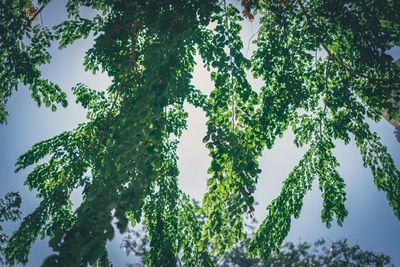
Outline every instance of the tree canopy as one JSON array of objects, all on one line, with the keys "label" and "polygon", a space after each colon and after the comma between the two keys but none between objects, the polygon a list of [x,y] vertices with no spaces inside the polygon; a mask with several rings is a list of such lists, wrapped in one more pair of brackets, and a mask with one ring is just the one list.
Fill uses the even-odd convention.
[{"label": "tree canopy", "polygon": [[[4,252],[7,264],[27,263],[29,250],[38,237],[50,237],[49,245],[56,252],[46,259],[43,266],[109,265],[105,244],[115,236],[112,220],[116,219],[119,232],[126,232],[129,223],[144,222],[149,235],[150,247],[148,264],[156,266],[176,266],[178,253],[183,263],[189,266],[213,266],[212,255],[223,257],[226,251],[245,238],[243,231],[243,216],[254,212],[254,194],[260,170],[257,159],[290,127],[294,133],[296,147],[307,147],[306,153],[284,182],[281,193],[267,208],[267,216],[248,244],[249,255],[267,260],[273,252],[277,252],[289,231],[291,220],[300,216],[304,197],[317,179],[323,200],[322,221],[329,228],[334,221],[341,226],[347,215],[345,184],[337,170],[339,164],[333,153],[334,141],[354,142],[359,149],[365,166],[371,169],[377,189],[384,191],[395,216],[400,219],[400,173],[377,134],[371,131],[366,120],[380,121],[384,112],[389,120],[400,120],[400,71],[386,51],[400,44],[400,1],[369,0],[352,2],[341,0],[243,0],[241,11],[226,1],[200,0],[140,0],[68,0],[66,7],[70,18],[51,29],[36,22],[37,16],[51,0],[38,0],[38,8],[29,0],[5,0],[0,3],[0,78],[0,123],[6,123],[6,101],[20,84],[28,85],[34,101],[55,111],[59,105],[67,107],[66,95],[59,86],[40,74],[40,66],[51,61],[49,46],[57,45],[62,49],[92,34],[95,38],[94,45],[86,53],[84,64],[87,71],[106,72],[113,81],[104,93],[80,83],[72,88],[77,100],[88,112],[88,120],[76,128],[36,144],[17,159],[16,171],[35,166],[24,182],[28,187],[37,191],[41,202],[33,213],[24,218],[19,229],[10,238]],[[201,208],[196,212],[188,197],[179,189],[176,149],[183,130],[187,128],[184,102],[203,109],[207,117],[207,133],[203,140],[212,160],[209,169],[208,190],[204,196]],[[261,26],[254,41],[256,48],[249,59],[243,55],[243,42],[239,35],[242,21],[253,21],[255,15],[259,16]],[[201,57],[215,87],[209,95],[191,85],[196,53]],[[83,202],[77,210],[72,210],[70,195],[76,188],[83,188]],[[264,84],[260,89],[253,89],[248,80],[249,74],[262,80]],[[80,7],[96,9],[97,15],[92,18],[81,17]],[[42,158],[49,158],[43,163],[37,164]],[[323,56],[315,55],[323,49]]]}]

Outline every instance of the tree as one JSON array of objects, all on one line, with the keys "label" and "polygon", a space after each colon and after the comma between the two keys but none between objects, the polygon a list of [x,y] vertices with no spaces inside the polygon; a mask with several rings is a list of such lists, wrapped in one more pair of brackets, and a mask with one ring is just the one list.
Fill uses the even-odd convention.
[{"label": "tree", "polygon": [[[237,266],[241,267],[256,266],[384,266],[391,263],[390,257],[385,255],[363,250],[357,245],[349,246],[346,239],[333,242],[328,245],[323,238],[311,244],[307,242],[299,242],[296,246],[293,242],[288,242],[284,244],[278,253],[274,253],[267,259],[262,261],[258,258],[249,257],[247,251],[247,247],[254,233],[253,231],[257,226],[257,221],[253,218],[246,227],[245,239],[234,246],[231,250],[227,251],[226,256],[221,259],[217,256],[211,257],[216,266]],[[132,229],[124,240],[122,246],[128,255],[133,254],[137,256],[141,259],[141,263],[136,263],[137,266],[144,266],[149,256],[149,237],[144,226],[140,229]],[[198,204],[194,201],[195,208],[199,208]],[[134,264],[127,264],[132,267],[136,265]]]},{"label": "tree", "polygon": [[[365,119],[380,120],[385,109],[390,119],[399,119],[400,71],[386,51],[400,44],[400,2],[373,0],[348,3],[340,0],[275,0],[265,1],[242,0],[243,14],[250,22],[259,12],[261,26],[255,43],[257,47],[250,60],[241,53],[243,45],[239,35],[243,18],[238,10],[224,1],[186,0],[148,1],[114,0],[70,0],[66,3],[69,19],[51,29],[33,22],[49,1],[39,0],[40,8],[34,8],[32,1],[7,0],[0,3],[0,28],[6,34],[1,36],[1,123],[6,119],[5,103],[20,82],[29,86],[35,101],[56,110],[56,103],[67,106],[65,95],[58,86],[42,77],[38,67],[52,58],[46,49],[55,41],[63,48],[92,34],[96,37],[93,47],[87,51],[84,64],[87,70],[106,72],[113,80],[106,92],[98,92],[80,83],[72,89],[79,103],[88,110],[88,121],[71,130],[36,144],[17,160],[17,171],[32,165],[36,165],[25,181],[28,188],[37,190],[42,202],[33,213],[24,218],[20,227],[11,237],[5,250],[6,263],[13,265],[18,262],[25,264],[30,247],[38,236],[51,237],[49,244],[56,253],[45,260],[44,266],[77,266],[91,264],[108,265],[105,244],[115,235],[111,220],[116,219],[119,231],[125,232],[130,221],[133,225],[144,217],[150,241],[149,265],[162,266],[176,265],[177,255],[182,252],[182,262],[189,266],[212,265],[212,255],[217,254],[221,257],[238,242],[245,239],[243,232],[243,215],[254,212],[254,192],[260,171],[257,160],[265,148],[270,148],[289,126],[295,131],[295,145],[309,147],[303,158],[285,181],[280,195],[268,208],[268,214],[249,244],[250,254],[263,260],[278,251],[289,230],[291,219],[299,217],[304,196],[317,178],[325,205],[320,218],[329,228],[334,219],[341,226],[348,212],[345,207],[345,183],[336,170],[338,163],[332,152],[335,140],[354,141],[360,150],[365,165],[371,168],[377,188],[384,191],[396,217],[400,219],[400,173],[376,134],[371,131]],[[177,182],[176,148],[182,132],[186,127],[184,101],[202,109],[206,112],[208,132],[204,139],[212,160],[209,170],[208,191],[198,212],[204,216],[204,224],[199,221],[187,196],[180,191]],[[193,87],[191,81],[196,51],[200,55],[216,86],[208,96]],[[79,186],[83,188],[83,202],[76,211],[71,210],[70,193]],[[259,91],[252,89],[246,77],[248,71],[266,83]],[[82,17],[78,9],[83,6],[92,8],[99,13],[92,19]],[[312,56],[321,49],[325,51],[326,57]],[[46,163],[36,164],[47,155],[51,157]]]}]

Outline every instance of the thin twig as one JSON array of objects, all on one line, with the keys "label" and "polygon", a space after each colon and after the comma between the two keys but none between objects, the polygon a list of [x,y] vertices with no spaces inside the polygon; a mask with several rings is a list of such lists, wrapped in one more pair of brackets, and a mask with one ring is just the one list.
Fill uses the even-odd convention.
[{"label": "thin twig", "polygon": [[32,22],[40,13],[44,8],[46,5],[44,5],[40,7],[37,12],[36,12],[32,18],[30,18],[28,22]]},{"label": "thin twig", "polygon": [[233,133],[232,140],[232,175],[233,173],[234,162],[235,152],[235,98],[234,100],[235,96],[234,86],[232,82],[232,122],[233,126],[232,133]]},{"label": "thin twig", "polygon": [[319,132],[320,138],[319,143],[323,142],[322,141],[322,119],[319,123]]},{"label": "thin twig", "polygon": [[[325,73],[325,90],[324,88],[325,94],[324,107],[323,112],[325,115],[326,117],[326,111],[328,99],[328,82],[329,68],[330,64],[331,54],[328,54],[328,59],[326,68]],[[319,123],[319,129],[320,141],[318,142],[322,142],[322,135],[323,137],[322,130],[322,118],[319,119],[321,119]]]},{"label": "thin twig", "polygon": [[[132,68],[132,64],[134,61],[136,68],[136,73],[137,71],[137,64],[135,58],[135,51],[136,47],[135,38],[138,23],[137,18],[137,12],[136,13],[136,17],[133,30],[131,39],[132,45],[131,44],[132,49],[131,53],[132,55],[129,64],[125,69],[124,73],[120,81],[117,91],[116,97],[115,97],[111,107],[107,114],[107,118],[109,118],[118,98],[121,89],[126,76],[130,68],[131,70]],[[99,137],[95,135],[92,141],[87,145],[85,147],[79,154],[78,157],[79,158],[86,152],[88,148],[94,144],[94,143],[98,138]],[[66,176],[68,175],[71,169],[72,165],[69,165],[65,175]],[[42,11],[44,7],[43,5],[40,10],[34,15],[36,16],[40,13],[41,9]],[[126,90],[125,93],[123,101],[125,101],[126,97]],[[65,180],[63,180],[62,185],[64,185]],[[142,151],[143,146],[142,146],[140,154]],[[138,6],[137,5],[137,9],[136,11],[138,10]],[[136,77],[139,78],[139,76]],[[101,140],[100,143],[101,145]]]},{"label": "thin twig", "polygon": [[314,59],[313,69],[314,68],[317,62],[318,53],[318,49],[316,49]]},{"label": "thin twig", "polygon": [[[117,94],[114,100],[111,108],[109,112],[108,111],[108,116],[109,116],[115,105],[117,99],[119,95],[120,91],[121,88],[127,73],[128,73],[129,69],[132,69],[132,64],[134,63],[136,68],[137,82],[139,82],[139,78],[138,74],[137,65],[135,58],[135,54],[136,46],[135,38],[137,29],[138,22],[137,15],[138,8],[139,6],[137,4],[136,10],[134,26],[132,33],[131,40],[131,58],[129,64],[125,69],[125,71],[119,85],[117,92]],[[123,102],[125,102],[127,93],[126,89],[125,92],[123,99]]]},{"label": "thin twig", "polygon": [[[139,6],[137,4],[136,6],[136,10],[134,26],[131,38],[131,58],[129,66],[136,77],[135,76],[137,84],[139,84],[140,80],[138,68],[138,64],[137,64],[135,56],[136,46],[136,40],[135,42],[138,24],[137,14]],[[123,97],[123,102],[125,102],[127,94],[127,92],[125,89],[124,99]],[[133,69],[132,64],[132,62],[135,67],[135,70]]]},{"label": "thin twig", "polygon": [[[232,138],[232,154],[231,171],[231,175],[233,178],[233,173],[235,153],[235,109],[234,111],[235,105],[235,101],[234,96],[235,98],[235,93],[233,81],[232,73],[231,73],[231,77],[232,93]],[[229,24],[227,12],[226,1],[224,0],[225,18],[225,22],[228,29],[229,29]],[[232,65],[233,67],[232,57],[230,57],[230,62],[231,72],[232,72]]]},{"label": "thin twig", "polygon": [[130,63],[125,69],[125,71],[121,79],[117,90],[117,94],[116,97],[115,97],[110,110],[109,111],[107,115],[107,117],[109,117],[116,103],[116,101],[119,95],[120,91],[121,88],[127,73],[131,66],[131,61]]},{"label": "thin twig", "polygon": [[326,90],[328,90],[328,81],[327,81],[329,73],[329,65],[331,57],[330,53],[328,57],[327,65],[325,73],[325,80]]},{"label": "thin twig", "polygon": [[249,39],[248,41],[248,45],[246,53],[246,58],[248,53],[249,52],[251,40],[258,34],[261,28],[261,26],[257,31],[257,32],[252,35]]},{"label": "thin twig", "polygon": [[[125,69],[124,73],[121,79],[118,87],[116,96],[115,97],[111,107],[107,114],[107,118],[109,118],[113,109],[114,109],[117,100],[124,81],[129,69],[132,69],[132,63],[134,62],[136,67],[137,65],[135,58],[135,47],[136,49],[135,39],[137,28],[138,23],[137,16],[138,6],[137,4],[136,10],[136,14],[133,32],[132,31],[131,44],[132,49],[131,54],[131,58],[129,64]],[[96,139],[96,135],[93,140],[79,153],[79,157],[81,157],[86,150],[94,143],[97,138]],[[125,101],[127,93],[125,89],[124,99],[123,97],[123,102]]]},{"label": "thin twig", "polygon": [[330,53],[328,57],[327,65],[325,73],[325,93],[324,110],[324,114],[326,110],[326,109],[329,96],[328,93],[328,82],[329,70],[329,66],[331,57]]},{"label": "thin twig", "polygon": [[139,74],[139,67],[136,60],[135,53],[136,49],[136,45],[135,36],[137,32],[137,25],[138,27],[137,21],[135,21],[134,30],[132,37],[132,59],[133,65],[135,68],[136,78],[138,85],[140,81]]},{"label": "thin twig", "polygon": [[[370,138],[366,137],[368,138],[364,138],[368,143],[376,157],[380,158],[379,157],[379,156],[377,152],[375,150],[371,143],[371,142]],[[364,128],[367,133],[372,134],[370,130],[369,130],[364,122],[362,122],[356,121],[357,124],[363,128]],[[354,136],[355,134],[355,129],[353,132]]]}]

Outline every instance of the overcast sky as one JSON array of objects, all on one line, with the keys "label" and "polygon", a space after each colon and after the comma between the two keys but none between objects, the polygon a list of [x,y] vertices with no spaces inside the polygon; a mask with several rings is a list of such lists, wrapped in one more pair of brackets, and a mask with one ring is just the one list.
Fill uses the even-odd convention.
[{"label": "overcast sky", "polygon": [[[10,98],[7,108],[10,114],[7,125],[0,127],[0,197],[11,191],[20,191],[22,196],[22,206],[23,216],[29,215],[37,206],[40,201],[35,198],[35,192],[29,192],[23,184],[25,178],[31,169],[14,174],[14,165],[18,156],[25,152],[35,143],[76,127],[78,123],[85,121],[85,111],[74,103],[75,99],[70,92],[71,87],[80,81],[97,90],[103,90],[109,85],[110,79],[104,74],[93,74],[84,72],[82,65],[85,51],[90,48],[92,39],[78,41],[73,47],[62,50],[52,49],[53,58],[52,64],[42,68],[44,76],[57,83],[68,93],[69,105],[66,109],[59,108],[55,113],[44,107],[38,108],[31,98],[28,89],[23,87]],[[334,224],[331,229],[327,229],[320,219],[322,200],[317,182],[314,183],[314,190],[306,195],[302,212],[299,220],[293,220],[290,233],[286,240],[297,242],[300,240],[312,242],[322,237],[330,241],[347,238],[350,244],[359,244],[361,248],[386,253],[392,257],[393,263],[400,266],[400,245],[398,241],[400,234],[400,222],[395,218],[383,192],[378,192],[369,169],[363,168],[360,153],[353,143],[346,146],[339,142],[334,152],[341,164],[339,171],[346,183],[347,200],[346,204],[349,214],[341,228]],[[184,134],[178,150],[181,188],[192,197],[201,199],[206,189],[207,171],[210,161],[207,150],[202,142],[206,132],[206,119],[202,111],[186,106],[190,114],[188,121],[189,128]],[[294,136],[287,131],[283,138],[278,140],[273,149],[264,152],[264,156],[259,160],[262,171],[257,188],[256,199],[259,203],[255,214],[260,223],[266,215],[266,208],[279,194],[283,181],[302,157],[304,150],[296,148],[292,141]],[[377,132],[400,168],[400,144],[395,139],[392,126],[384,120],[376,124],[370,124]],[[67,18],[60,1],[53,1],[41,12],[44,25],[53,25]],[[39,266],[45,257],[51,253],[46,240],[38,240],[32,249],[28,266]],[[123,266],[128,262],[134,262],[134,257],[126,257],[120,246],[122,237],[117,236],[109,245],[114,266]],[[205,70],[199,64],[195,70],[193,84],[198,88],[207,92],[213,88]],[[246,51],[249,38],[259,30],[257,24],[246,22],[244,26],[243,35]],[[18,224],[5,224],[6,231],[17,230]],[[395,59],[400,58],[400,48],[391,52]],[[73,196],[76,203],[80,201],[80,195],[77,191]],[[255,89],[262,84],[253,81]]]}]

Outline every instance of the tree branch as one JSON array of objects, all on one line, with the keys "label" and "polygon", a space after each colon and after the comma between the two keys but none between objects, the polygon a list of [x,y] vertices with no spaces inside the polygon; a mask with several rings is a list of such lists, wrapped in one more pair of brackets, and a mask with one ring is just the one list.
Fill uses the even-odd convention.
[{"label": "tree branch", "polygon": [[302,0],[296,0],[299,5],[306,19],[309,23],[311,28],[315,35],[317,39],[329,56],[332,56],[336,63],[338,63],[342,68],[351,73],[357,76],[368,79],[369,80],[373,80],[381,82],[385,81],[382,79],[378,79],[366,76],[359,73],[352,69],[346,65],[336,57],[330,49],[325,45],[312,22],[312,21],[304,6],[301,1]]},{"label": "tree branch", "polygon": [[30,18],[28,22],[32,22],[40,13],[44,8],[46,5],[44,5],[40,7],[37,11],[32,18]]},{"label": "tree branch", "polygon": [[120,91],[121,88],[127,73],[131,66],[132,62],[130,62],[128,66],[125,69],[125,71],[121,79],[117,90],[117,94],[116,97],[115,97],[110,110],[109,111],[107,115],[107,117],[109,117],[116,103],[116,101],[119,95]]},{"label": "tree branch", "polygon": [[331,56],[331,54],[329,54],[328,59],[327,65],[325,73],[325,92],[326,90],[325,94],[324,109],[324,113],[325,113],[327,105],[328,99],[328,79],[329,71],[329,67]]},{"label": "tree branch", "polygon": [[[138,24],[137,13],[139,7],[137,4],[136,9],[135,20],[131,38],[131,58],[129,64],[125,69],[125,71],[121,79],[120,83],[118,87],[117,94],[114,100],[111,108],[107,116],[109,116],[115,105],[116,101],[118,97],[123,83],[127,73],[131,68],[134,73],[136,72],[136,79],[138,84],[139,82],[138,66],[135,57],[136,44],[135,40],[137,29]],[[127,93],[126,89],[125,91],[124,98],[123,97],[123,102],[125,102]],[[136,71],[133,70],[132,65],[133,64],[135,65],[135,69]]]},{"label": "tree branch", "polygon": [[[137,84],[139,84],[140,80],[138,68],[139,68],[135,58],[136,44],[136,40],[135,42],[138,24],[137,14],[139,7],[140,6],[136,5],[136,9],[134,26],[131,38],[131,58],[129,67],[133,70],[132,71],[136,77],[135,76]],[[123,97],[123,102],[125,102],[127,94],[127,92],[125,89],[124,99]],[[133,69],[132,64],[132,62],[135,68],[136,69]]]}]

